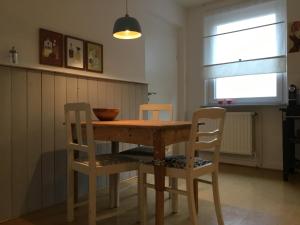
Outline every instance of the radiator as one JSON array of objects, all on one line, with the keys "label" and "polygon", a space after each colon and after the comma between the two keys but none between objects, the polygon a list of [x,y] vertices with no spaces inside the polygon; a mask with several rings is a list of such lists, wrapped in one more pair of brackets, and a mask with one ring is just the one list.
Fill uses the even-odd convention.
[{"label": "radiator", "polygon": [[[252,155],[254,151],[254,133],[253,118],[255,114],[254,112],[227,112],[226,114],[224,127],[223,138],[220,151],[223,153],[241,155]],[[207,125],[204,125],[203,129],[207,131],[215,129],[216,124],[211,123],[208,121],[203,121]]]},{"label": "radiator", "polygon": [[251,155],[254,151],[254,139],[253,135],[254,133],[253,120],[253,116],[256,114],[252,112],[227,112],[226,115],[224,129],[223,140],[221,146],[221,152],[224,153],[243,155]]}]

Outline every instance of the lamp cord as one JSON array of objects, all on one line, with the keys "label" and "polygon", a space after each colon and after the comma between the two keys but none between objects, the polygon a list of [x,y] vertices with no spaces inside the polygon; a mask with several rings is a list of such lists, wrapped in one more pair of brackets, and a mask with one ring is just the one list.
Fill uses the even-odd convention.
[{"label": "lamp cord", "polygon": [[126,15],[128,15],[128,1],[126,0]]}]

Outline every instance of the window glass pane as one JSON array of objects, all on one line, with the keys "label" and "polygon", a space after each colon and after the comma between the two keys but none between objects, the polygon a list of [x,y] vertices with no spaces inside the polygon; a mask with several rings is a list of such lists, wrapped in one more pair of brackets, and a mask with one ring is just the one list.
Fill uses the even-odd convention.
[{"label": "window glass pane", "polygon": [[[281,0],[267,1],[240,1],[240,3],[229,5],[211,10],[207,11],[204,15],[204,36],[208,36],[234,31],[265,25],[284,21],[286,17],[285,1]],[[221,28],[217,29],[217,25],[226,25]]]},{"label": "window glass pane", "polygon": [[277,33],[277,25],[271,25],[269,26],[263,27],[231,33],[213,37],[211,41],[212,41],[212,60],[211,64],[216,64],[246,60],[271,57],[281,55],[279,51],[280,40],[278,40]]},{"label": "window glass pane", "polygon": [[235,31],[251,28],[252,28],[268,24],[276,23],[276,16],[275,14],[271,14],[269,15],[261,16],[248,19],[241,20],[229,23],[218,25],[216,29],[217,29],[217,33],[220,34]]},{"label": "window glass pane", "polygon": [[250,75],[233,77],[229,77],[219,78],[215,79],[215,99],[238,98],[246,98],[269,97],[277,97],[277,74],[260,74],[258,75]]}]

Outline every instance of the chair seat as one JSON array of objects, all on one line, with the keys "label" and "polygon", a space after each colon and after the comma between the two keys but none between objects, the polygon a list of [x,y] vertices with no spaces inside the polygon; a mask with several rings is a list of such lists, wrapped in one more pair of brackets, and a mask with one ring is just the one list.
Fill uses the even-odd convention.
[{"label": "chair seat", "polygon": [[[164,163],[165,167],[169,167],[174,168],[184,169],[186,166],[187,159],[186,158],[184,155],[173,155],[169,156],[166,156],[165,161]],[[194,168],[201,167],[206,165],[211,164],[211,161],[202,159],[199,157],[195,157],[194,166]]]},{"label": "chair seat", "polygon": [[[101,155],[97,155],[96,158],[96,166],[99,167],[114,165],[119,164],[133,163],[137,163],[138,161],[136,159],[118,154],[105,154]],[[81,159],[75,160],[78,162],[88,165],[89,163],[88,159],[84,158],[86,159]]]},{"label": "chair seat", "polygon": [[123,151],[119,154],[126,155],[131,155],[146,156],[153,157],[154,152],[153,151],[153,147],[143,146],[139,146],[137,147]]},{"label": "chair seat", "polygon": [[140,146],[120,152],[119,154],[124,156],[132,158],[144,163],[151,162],[152,162],[153,158],[153,153],[154,155],[153,149],[152,147],[144,146]]}]

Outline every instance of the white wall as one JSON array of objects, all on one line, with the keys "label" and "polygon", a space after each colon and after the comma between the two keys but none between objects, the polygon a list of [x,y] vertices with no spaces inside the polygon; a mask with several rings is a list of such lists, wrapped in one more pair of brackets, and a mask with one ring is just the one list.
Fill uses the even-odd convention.
[{"label": "white wall", "polygon": [[[125,14],[125,1],[115,0],[91,0],[87,1],[77,0],[53,0],[49,1],[37,0],[28,0],[24,1],[12,0],[2,0],[0,3],[0,25],[1,29],[0,42],[0,64],[9,64],[8,52],[11,47],[15,45],[20,55],[19,66],[40,68],[75,74],[82,74],[91,76],[122,80],[141,82],[145,82],[145,34],[141,39],[129,41],[125,41],[113,39],[112,34],[112,30],[115,20]],[[40,27],[65,34],[104,44],[104,74],[93,73],[71,70],[63,68],[39,65],[38,58],[38,29]],[[151,17],[155,17],[161,20],[167,21],[172,24],[180,25],[184,24],[183,19],[183,9],[178,6],[171,0],[158,1],[138,0],[128,0],[129,8],[129,14],[137,18],[141,24],[143,30],[148,30],[145,24],[147,16]]]},{"label": "white wall", "polygon": [[[274,169],[282,169],[282,141],[281,118],[281,112],[279,111],[279,107],[259,107],[246,107],[231,109],[227,110],[253,111],[257,112],[258,116],[256,124],[256,146],[257,156],[254,158],[249,158],[249,163],[245,162],[245,160],[239,161],[247,165],[252,165]],[[187,76],[186,80],[187,92],[186,100],[187,108],[187,117],[190,118],[193,111],[200,107],[204,102],[204,82],[202,72],[203,61],[202,58],[203,51],[202,38],[202,18],[204,10],[204,7],[209,8],[215,7],[213,5],[205,5],[207,6],[189,9],[187,17],[187,23],[186,27],[187,31],[187,37],[186,41],[187,49]],[[229,0],[216,3],[220,6],[228,4],[239,0]],[[299,3],[295,0],[294,3]],[[294,11],[295,6],[292,6]]]},{"label": "white wall", "polygon": [[144,4],[144,9],[146,12],[154,17],[158,17],[163,20],[170,24],[177,25],[175,26],[181,27],[185,25],[186,17],[186,12],[183,8],[173,2],[176,2],[173,0],[150,0],[152,1],[147,0],[143,0]]},{"label": "white wall", "polygon": [[[150,97],[150,103],[169,103],[173,104],[174,109],[177,109],[178,90],[177,92],[178,74],[177,53],[178,41],[177,37],[178,35],[177,30],[175,26],[166,22],[153,17],[149,17],[147,27],[147,31],[145,32],[146,38],[146,43],[145,47],[146,51],[146,60],[147,64],[145,66],[146,76],[146,80],[149,85],[147,89],[151,92],[156,92],[157,94]],[[176,118],[176,115],[173,116]]]},{"label": "white wall", "polygon": [[150,103],[171,103],[174,107],[174,119],[178,115],[182,115],[184,111],[184,107],[177,107],[184,105],[184,98],[179,98],[179,93],[183,96],[184,88],[184,82],[177,82],[185,77],[185,72],[182,65],[185,60],[184,55],[184,39],[179,37],[184,36],[184,28],[186,17],[185,10],[181,8],[171,0],[160,1],[156,0],[152,1],[145,1],[146,12],[145,27],[145,59],[146,63],[145,68],[146,81],[149,85],[149,91],[157,92],[157,94],[150,97]]},{"label": "white wall", "polygon": [[[104,44],[104,77],[141,82],[145,82],[145,56],[144,38],[132,41],[124,41],[113,39],[112,34],[113,24],[117,18],[124,15],[125,6],[122,1],[114,0],[91,0],[87,1],[77,0],[53,0],[49,1],[31,0],[22,1],[14,0],[2,0],[0,3],[0,13],[1,17],[0,22],[1,31],[0,40],[0,64],[4,64],[8,63],[8,50],[15,45],[20,55],[20,65],[38,68],[42,67],[38,61],[38,28],[45,28],[65,34]],[[129,6],[130,14],[138,18],[143,26],[143,6],[141,1],[135,0],[131,0]],[[64,72],[78,73],[78,71],[52,67],[42,66],[44,68]],[[93,75],[101,76],[98,73]],[[91,73],[86,73],[92,75]]]}]

